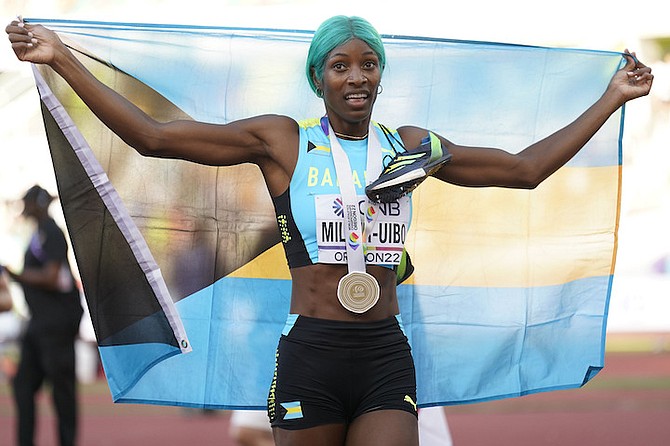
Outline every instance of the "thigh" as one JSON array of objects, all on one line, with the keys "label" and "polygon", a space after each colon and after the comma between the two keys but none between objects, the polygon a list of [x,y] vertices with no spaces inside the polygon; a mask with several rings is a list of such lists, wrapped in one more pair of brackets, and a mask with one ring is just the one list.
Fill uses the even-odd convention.
[{"label": "thigh", "polygon": [[344,362],[339,351],[302,342],[296,342],[282,335],[278,348],[275,373],[268,397],[268,414],[272,427],[293,431],[307,429],[323,425],[345,424],[347,419],[341,393],[347,392],[340,368]]},{"label": "thigh", "polygon": [[41,360],[44,371],[48,380],[55,384],[63,382],[68,382],[74,379],[75,373],[75,360],[74,339],[66,337],[52,337],[40,340],[41,348]]},{"label": "thigh", "polygon": [[399,410],[406,411],[416,417],[416,381],[414,364],[409,344],[405,341],[382,346],[374,349],[367,349],[360,352],[356,364],[353,381],[351,385],[357,400],[357,405],[351,421],[366,413],[379,410]]},{"label": "thigh", "polygon": [[276,446],[303,446],[307,445],[330,446],[344,446],[346,437],[347,429],[346,424],[328,424],[299,430],[291,430],[273,427],[273,435]]},{"label": "thigh", "polygon": [[24,390],[28,390],[32,392],[36,391],[42,384],[44,377],[44,372],[40,358],[39,345],[32,338],[27,335],[21,342],[20,357],[17,372],[14,378],[14,383],[15,387]]},{"label": "thigh", "polygon": [[349,427],[346,439],[346,446],[419,446],[418,427],[418,421],[416,416],[409,412],[401,410],[377,410],[362,415],[356,418]]}]

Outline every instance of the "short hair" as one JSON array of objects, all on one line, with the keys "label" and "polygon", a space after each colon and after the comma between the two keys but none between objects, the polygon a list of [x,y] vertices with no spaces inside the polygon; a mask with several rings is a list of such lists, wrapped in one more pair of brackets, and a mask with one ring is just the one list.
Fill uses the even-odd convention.
[{"label": "short hair", "polygon": [[47,209],[50,204],[54,198],[44,189],[38,185],[34,185],[26,192],[22,199],[26,203],[32,203],[36,205],[41,209]]},{"label": "short hair", "polygon": [[321,81],[323,77],[323,73],[327,56],[335,48],[353,39],[359,39],[366,43],[378,56],[382,73],[386,62],[384,46],[380,35],[374,27],[366,20],[360,17],[339,15],[329,18],[320,25],[313,37],[308,52],[306,64],[306,72],[309,84],[312,90],[317,94],[317,88],[312,75],[312,69],[316,78]]}]

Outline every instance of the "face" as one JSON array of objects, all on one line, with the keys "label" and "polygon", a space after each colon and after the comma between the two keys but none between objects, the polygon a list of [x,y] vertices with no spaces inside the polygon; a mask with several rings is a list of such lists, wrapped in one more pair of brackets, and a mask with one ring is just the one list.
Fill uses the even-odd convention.
[{"label": "face", "polygon": [[39,210],[34,200],[26,200],[22,203],[24,203],[24,208],[22,212],[22,215],[29,218],[33,218],[38,214],[38,210]]},{"label": "face", "polygon": [[322,91],[325,105],[331,124],[336,131],[355,135],[359,133],[363,134],[367,131],[372,110],[377,94],[377,89],[381,79],[381,70],[377,54],[364,42],[358,39],[353,39],[331,51],[325,61],[323,79],[314,81]]}]

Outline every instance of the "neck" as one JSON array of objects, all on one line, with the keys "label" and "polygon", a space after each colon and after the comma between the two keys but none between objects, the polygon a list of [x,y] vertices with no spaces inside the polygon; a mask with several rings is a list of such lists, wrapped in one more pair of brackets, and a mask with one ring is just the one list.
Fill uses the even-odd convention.
[{"label": "neck", "polygon": [[360,140],[365,140],[368,136],[370,125],[370,118],[360,121],[352,122],[340,119],[331,120],[327,114],[321,118],[321,123],[323,130],[327,133],[328,122],[330,124],[336,137],[346,140],[351,140],[355,141]]},{"label": "neck", "polygon": [[33,218],[38,225],[42,224],[43,223],[49,219],[49,218],[48,214],[37,214],[39,215],[34,215]]},{"label": "neck", "polygon": [[347,140],[358,141],[366,139],[368,136],[368,132],[367,132],[363,135],[359,136],[355,135],[350,135],[338,132],[333,130],[336,136],[341,139]]}]

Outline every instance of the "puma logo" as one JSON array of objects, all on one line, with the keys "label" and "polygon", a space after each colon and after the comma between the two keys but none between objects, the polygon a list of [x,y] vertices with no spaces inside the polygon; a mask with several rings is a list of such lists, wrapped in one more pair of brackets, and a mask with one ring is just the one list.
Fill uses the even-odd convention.
[{"label": "puma logo", "polygon": [[415,402],[413,400],[409,395],[405,395],[404,400],[406,402],[407,402],[412,405],[415,411],[417,411],[417,406]]}]

